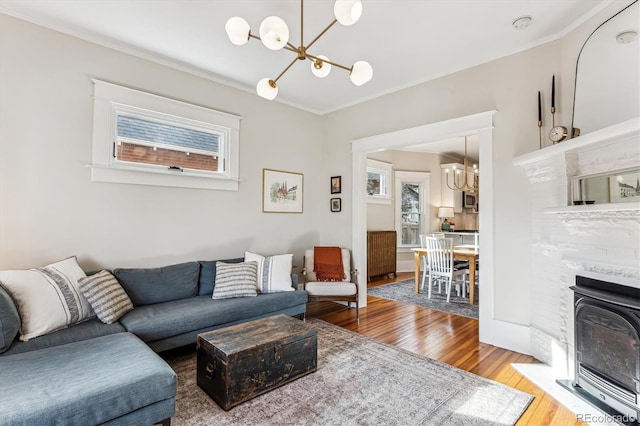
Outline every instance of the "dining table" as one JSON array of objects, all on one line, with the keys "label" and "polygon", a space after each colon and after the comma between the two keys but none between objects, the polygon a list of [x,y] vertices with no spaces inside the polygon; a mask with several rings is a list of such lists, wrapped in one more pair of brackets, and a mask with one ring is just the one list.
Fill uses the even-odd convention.
[{"label": "dining table", "polygon": [[[468,261],[469,265],[469,300],[470,304],[474,304],[476,266],[476,262],[479,258],[479,253],[478,246],[472,245],[459,245],[453,247],[453,255],[454,259]],[[415,269],[415,292],[419,294],[420,282],[420,258],[428,254],[427,248],[411,248],[414,253]]]}]

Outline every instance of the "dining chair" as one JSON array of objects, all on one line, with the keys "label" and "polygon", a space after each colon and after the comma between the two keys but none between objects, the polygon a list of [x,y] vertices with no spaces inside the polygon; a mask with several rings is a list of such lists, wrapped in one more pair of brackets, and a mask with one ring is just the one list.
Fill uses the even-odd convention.
[{"label": "dining chair", "polygon": [[428,287],[428,298],[431,298],[431,292],[434,280],[441,280],[445,281],[445,289],[447,297],[446,301],[449,303],[451,290],[454,281],[462,281],[455,286],[461,285],[461,287],[457,287],[459,293],[466,294],[466,289],[465,287],[467,279],[468,269],[457,269],[454,267],[453,250],[453,239],[449,238],[427,237],[425,239],[428,255],[430,273]]},{"label": "dining chair", "polygon": [[[429,270],[428,253],[422,256],[422,276],[420,289],[422,290],[424,287],[427,274],[429,274]],[[421,248],[426,248],[426,238],[430,237],[441,238],[445,237],[445,233],[432,233],[428,234],[420,234],[419,236]],[[441,294],[441,284],[439,280],[439,291]]]}]

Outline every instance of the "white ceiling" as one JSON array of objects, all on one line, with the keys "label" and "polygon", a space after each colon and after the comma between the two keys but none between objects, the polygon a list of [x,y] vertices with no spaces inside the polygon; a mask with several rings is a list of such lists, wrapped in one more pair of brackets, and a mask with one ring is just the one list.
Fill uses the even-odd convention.
[{"label": "white ceiling", "polygon": [[[373,66],[374,76],[370,82],[359,87],[352,84],[346,71],[334,67],[329,77],[320,80],[311,74],[309,61],[298,61],[278,82],[279,94],[276,100],[317,113],[326,113],[523,50],[560,37],[613,0],[363,0],[363,15],[355,25],[346,27],[336,23],[310,50],[310,54],[324,54],[335,62],[348,66],[359,60],[366,60]],[[289,26],[293,45],[300,45],[300,1],[293,0],[0,0],[0,11],[27,20],[101,44],[175,66],[255,93],[256,82],[263,77],[275,77],[296,57],[292,51],[269,51],[260,41],[252,39],[245,46],[233,46],[228,39],[223,26],[231,16],[240,16],[247,20],[256,35],[262,19],[271,15],[281,16]],[[307,0],[304,4],[305,45],[333,20],[333,0]],[[513,20],[524,15],[532,15],[533,21],[529,28],[519,31],[512,29]]]}]

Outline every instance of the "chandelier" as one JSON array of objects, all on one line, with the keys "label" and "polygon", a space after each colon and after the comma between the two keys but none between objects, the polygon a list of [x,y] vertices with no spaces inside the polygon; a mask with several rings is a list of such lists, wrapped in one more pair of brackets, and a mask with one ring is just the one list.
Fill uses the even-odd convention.
[{"label": "chandelier", "polygon": [[[471,172],[468,168],[467,151],[467,138],[465,135],[463,169],[458,169],[453,165],[452,170],[453,177],[452,180],[453,186],[449,184],[449,168],[445,169],[445,178],[447,186],[452,190],[457,190],[473,192],[478,192],[478,171],[477,164],[473,164]],[[469,183],[469,175],[472,174],[472,181]]]},{"label": "chandelier", "polygon": [[328,25],[310,42],[305,47],[304,40],[304,21],[303,16],[304,0],[301,0],[300,15],[300,45],[296,47],[289,40],[289,30],[287,24],[280,18],[276,16],[270,16],[264,19],[259,28],[259,36],[251,33],[250,25],[242,17],[231,17],[226,24],[225,29],[230,40],[235,45],[245,45],[251,37],[260,40],[268,48],[272,50],[285,49],[296,53],[296,57],[275,79],[269,78],[263,78],[257,83],[256,90],[258,95],[269,100],[274,99],[278,93],[277,81],[286,73],[297,60],[309,60],[311,64],[311,70],[314,75],[321,78],[326,77],[330,72],[332,65],[350,72],[350,80],[357,86],[367,83],[373,77],[373,70],[369,63],[362,61],[355,62],[351,67],[344,66],[331,61],[326,56],[309,54],[308,49],[337,22],[346,26],[353,25],[360,18],[362,11],[362,5],[360,0],[337,0],[334,5],[334,11],[335,19]]}]

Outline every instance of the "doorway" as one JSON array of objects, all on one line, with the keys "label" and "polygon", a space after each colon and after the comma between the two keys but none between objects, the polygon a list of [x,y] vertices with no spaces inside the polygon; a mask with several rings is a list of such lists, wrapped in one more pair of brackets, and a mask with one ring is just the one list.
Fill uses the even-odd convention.
[{"label": "doorway", "polygon": [[352,141],[352,197],[353,201],[352,220],[352,249],[355,264],[360,265],[358,280],[360,287],[360,306],[366,306],[366,263],[367,259],[366,244],[367,219],[366,196],[366,181],[367,153],[378,150],[399,148],[473,134],[477,134],[479,139],[479,160],[482,191],[483,212],[479,219],[479,225],[485,235],[480,241],[480,249],[483,266],[480,271],[480,280],[483,284],[482,298],[479,304],[479,331],[481,341],[491,341],[493,309],[493,278],[494,274],[493,241],[494,220],[493,204],[493,116],[496,111],[492,110],[486,112],[363,138]]}]

